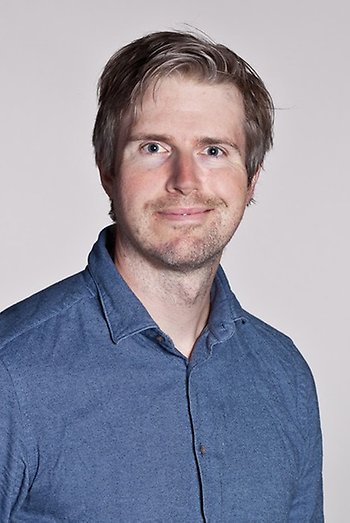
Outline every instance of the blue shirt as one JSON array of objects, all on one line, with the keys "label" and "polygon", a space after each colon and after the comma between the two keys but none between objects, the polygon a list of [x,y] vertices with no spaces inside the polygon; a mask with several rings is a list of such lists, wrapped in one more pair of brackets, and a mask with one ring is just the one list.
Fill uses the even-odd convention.
[{"label": "blue shirt", "polygon": [[3,312],[0,323],[0,522],[51,522],[151,522],[206,523],[233,522],[322,522],[321,441],[317,402],[313,380],[308,367],[290,339],[243,310],[232,293],[220,267],[213,284],[211,311],[207,327],[198,340],[189,361],[178,351],[171,340],[157,325],[117,272],[106,246],[111,231],[104,230],[91,252],[86,270],[43,291]]}]

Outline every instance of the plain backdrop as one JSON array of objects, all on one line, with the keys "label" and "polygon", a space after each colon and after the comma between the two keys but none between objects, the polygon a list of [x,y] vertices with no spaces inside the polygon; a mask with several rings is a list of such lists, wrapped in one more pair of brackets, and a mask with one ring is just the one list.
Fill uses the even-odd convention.
[{"label": "plain backdrop", "polygon": [[349,86],[349,9],[346,2],[255,0],[177,0],[173,2],[156,0],[126,2],[121,0],[0,0],[0,133],[1,155],[0,225],[1,241],[0,272],[0,309],[4,308],[42,288],[83,268],[90,248],[101,228],[109,223],[107,200],[101,189],[91,147],[91,135],[96,109],[96,83],[106,61],[116,49],[149,31],[186,28],[186,24],[199,28],[243,56],[261,75],[272,94],[277,108],[274,150],[269,155],[257,189],[257,204],[248,209],[242,225],[224,255],[224,264],[234,290],[244,307],[292,337],[311,366],[316,380],[321,408],[325,455],[325,500],[327,522],[350,521],[348,496],[349,446],[350,439],[348,390],[349,354],[349,226],[348,197],[350,190],[348,156],[350,135]]}]

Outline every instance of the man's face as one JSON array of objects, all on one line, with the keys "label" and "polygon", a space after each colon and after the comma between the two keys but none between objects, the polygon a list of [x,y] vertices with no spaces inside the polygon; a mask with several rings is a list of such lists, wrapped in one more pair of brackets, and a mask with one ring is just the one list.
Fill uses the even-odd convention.
[{"label": "man's face", "polygon": [[247,204],[252,196],[255,180],[248,189],[245,165],[245,141],[243,129],[244,111],[240,93],[234,86],[225,84],[209,84],[186,78],[175,76],[163,79],[146,91],[124,150],[119,172],[113,182],[104,181],[105,188],[113,200],[117,223],[116,263],[123,259],[146,261],[154,266],[184,271],[194,270],[219,260],[223,249],[229,241],[239,224]]}]

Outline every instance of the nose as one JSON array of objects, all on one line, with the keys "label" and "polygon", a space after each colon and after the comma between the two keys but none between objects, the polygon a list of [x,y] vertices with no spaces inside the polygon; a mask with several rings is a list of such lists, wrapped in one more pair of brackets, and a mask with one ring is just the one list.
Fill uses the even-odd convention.
[{"label": "nose", "polygon": [[171,166],[166,185],[167,192],[180,193],[184,195],[188,195],[193,191],[200,189],[200,183],[199,168],[191,153],[182,153],[178,152],[174,157]]}]

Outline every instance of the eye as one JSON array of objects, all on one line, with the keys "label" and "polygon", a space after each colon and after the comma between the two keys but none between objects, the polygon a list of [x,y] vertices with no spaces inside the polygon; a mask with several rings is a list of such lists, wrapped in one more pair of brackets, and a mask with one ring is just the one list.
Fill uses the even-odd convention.
[{"label": "eye", "polygon": [[150,142],[142,146],[141,149],[145,152],[149,154],[154,154],[166,152],[165,148],[163,147],[158,143],[154,142]]},{"label": "eye", "polygon": [[216,157],[221,156],[223,153],[222,149],[221,149],[217,146],[210,146],[205,149],[205,154],[209,155],[207,156]]}]

